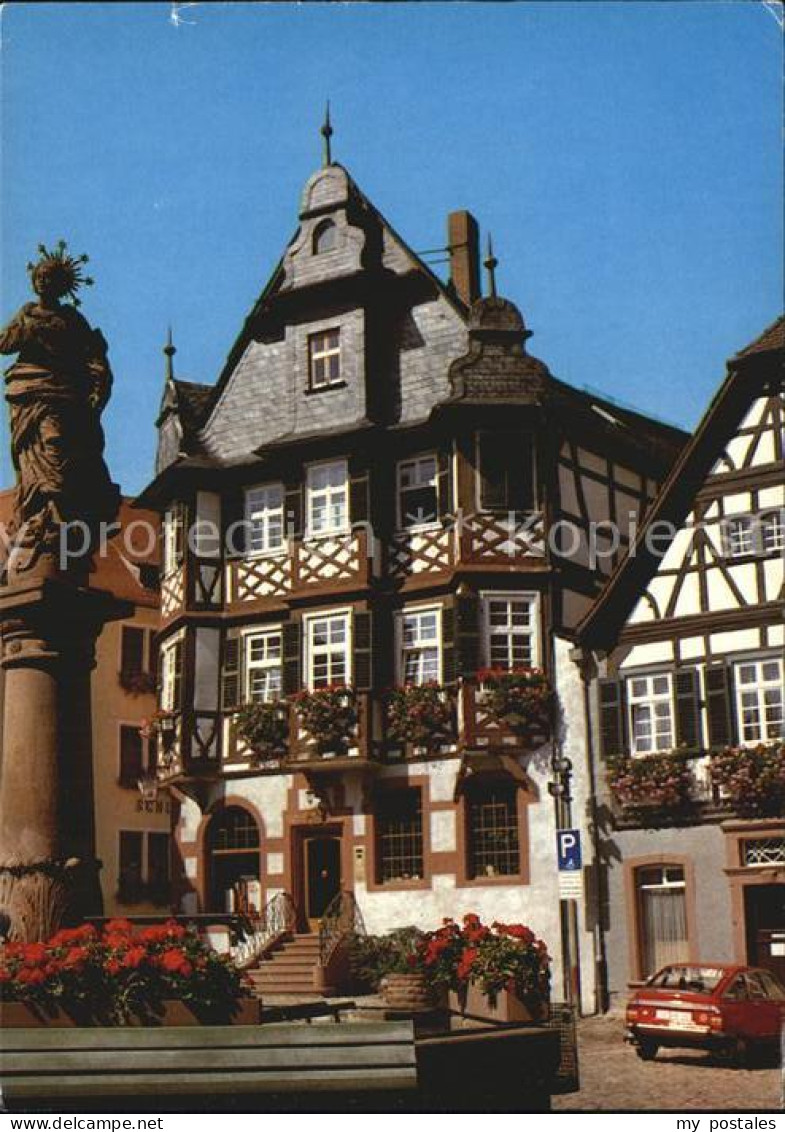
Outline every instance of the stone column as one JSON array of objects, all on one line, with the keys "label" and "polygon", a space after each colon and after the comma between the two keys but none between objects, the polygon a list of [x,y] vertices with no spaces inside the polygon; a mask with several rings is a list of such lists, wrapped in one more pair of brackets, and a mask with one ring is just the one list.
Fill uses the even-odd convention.
[{"label": "stone column", "polygon": [[128,615],[129,609],[106,593],[84,589],[61,579],[32,580],[0,589],[3,652],[0,661],[5,673],[2,778],[0,793],[0,911],[11,919],[11,937],[27,941],[46,938],[63,922],[75,922],[89,914],[101,914],[102,907],[95,848],[95,833],[90,706],[90,676],[94,661],[96,639],[106,621]]}]

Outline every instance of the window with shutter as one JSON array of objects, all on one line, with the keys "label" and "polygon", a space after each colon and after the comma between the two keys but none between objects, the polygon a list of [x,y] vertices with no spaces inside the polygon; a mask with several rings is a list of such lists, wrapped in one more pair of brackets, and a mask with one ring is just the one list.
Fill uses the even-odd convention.
[{"label": "window with shutter", "polygon": [[246,635],[244,654],[244,698],[246,702],[272,702],[281,698],[281,634],[280,627]]},{"label": "window with shutter", "polygon": [[704,677],[709,743],[712,750],[732,745],[734,741],[733,700],[733,685],[731,668],[724,665],[706,667]]},{"label": "window with shutter", "polygon": [[673,686],[670,672],[657,674],[633,676],[627,679],[626,688],[630,720],[630,744],[633,754],[645,755],[672,751],[675,745],[674,708]]},{"label": "window with shutter", "polygon": [[399,683],[409,685],[419,685],[442,681],[441,648],[442,635],[440,623],[441,613],[440,607],[434,608],[403,610],[399,620],[399,642],[398,679]]},{"label": "window with shutter", "polygon": [[622,681],[617,679],[601,679],[599,683],[600,745],[601,757],[606,760],[622,757],[625,753],[625,721],[624,688]]},{"label": "window with shutter", "polygon": [[483,606],[485,637],[484,659],[488,666],[509,671],[517,668],[528,667],[539,664],[539,640],[537,610],[537,594],[514,594],[488,593],[483,595]]},{"label": "window with shutter", "polygon": [[119,783],[122,787],[135,788],[143,772],[143,760],[144,742],[137,725],[121,725],[119,733],[120,754]]},{"label": "window with shutter", "polygon": [[695,752],[701,749],[700,704],[700,694],[698,673],[695,668],[676,670],[674,677],[674,688],[676,707],[676,730],[678,748]]},{"label": "window with shutter", "polygon": [[739,738],[741,743],[752,744],[780,739],[785,736],[783,704],[785,700],[785,683],[783,679],[783,660],[774,657],[758,661],[746,661],[735,665],[734,680],[736,692],[737,717],[739,722]]},{"label": "window with shutter", "polygon": [[241,677],[240,666],[241,662],[240,637],[236,635],[226,637],[224,644],[222,679],[222,705],[224,711],[232,711],[239,705],[240,699]]},{"label": "window with shutter", "polygon": [[368,691],[372,689],[373,683],[373,636],[372,613],[362,611],[354,614],[353,638],[354,658],[354,685],[357,691]]}]

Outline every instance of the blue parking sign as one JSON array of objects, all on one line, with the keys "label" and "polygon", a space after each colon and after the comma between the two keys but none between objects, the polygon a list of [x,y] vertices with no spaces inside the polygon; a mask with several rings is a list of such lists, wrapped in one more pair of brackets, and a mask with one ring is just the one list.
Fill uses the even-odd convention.
[{"label": "blue parking sign", "polygon": [[570,872],[580,870],[582,866],[581,837],[580,830],[575,829],[557,831],[557,849],[558,871],[563,872]]}]

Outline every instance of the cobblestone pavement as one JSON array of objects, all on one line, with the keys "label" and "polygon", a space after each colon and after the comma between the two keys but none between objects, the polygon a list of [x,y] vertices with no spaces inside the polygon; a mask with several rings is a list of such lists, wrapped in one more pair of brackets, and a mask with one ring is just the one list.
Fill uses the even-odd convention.
[{"label": "cobblestone pavement", "polygon": [[643,1062],[623,1040],[624,1028],[621,1018],[608,1016],[583,1020],[579,1025],[580,1092],[553,1098],[554,1111],[672,1110],[681,1112],[700,1111],[742,1111],[779,1112],[782,1108],[781,1072],[779,1068],[735,1069],[722,1064],[706,1052],[685,1050],[661,1050],[654,1062]]}]

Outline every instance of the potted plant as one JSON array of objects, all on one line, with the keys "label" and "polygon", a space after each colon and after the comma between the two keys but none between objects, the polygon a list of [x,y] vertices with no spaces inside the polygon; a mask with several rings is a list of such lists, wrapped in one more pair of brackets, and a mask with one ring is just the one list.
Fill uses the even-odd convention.
[{"label": "potted plant", "polygon": [[551,732],[555,695],[546,675],[541,669],[533,667],[520,667],[507,670],[495,668],[481,669],[476,676],[480,686],[479,702],[485,707],[496,721],[504,724],[519,736],[545,739]]},{"label": "potted plant", "polygon": [[326,687],[303,691],[292,697],[302,727],[315,742],[320,754],[345,752],[351,742],[358,722],[355,690],[347,685],[332,685]]},{"label": "potted plant", "polygon": [[351,968],[355,977],[363,987],[380,994],[389,1008],[404,1011],[432,1009],[437,1003],[439,992],[435,984],[427,977],[421,944],[425,934],[417,927],[405,927],[383,935],[357,937],[353,943],[350,955]]},{"label": "potted plant", "polygon": [[695,781],[687,756],[676,753],[660,753],[656,754],[615,760],[608,768],[607,777],[612,796],[619,806],[631,816],[649,820],[655,815],[678,813],[690,804]]},{"label": "potted plant", "polygon": [[211,950],[195,931],[172,920],[137,930],[125,919],[110,920],[101,931],[89,924],[57,932],[50,940],[40,943],[7,943],[0,951],[0,1014],[4,1026],[35,1025],[177,1025],[258,1020],[258,1001],[251,998],[242,975],[228,958]]},{"label": "potted plant", "polygon": [[140,735],[143,739],[148,740],[160,735],[166,747],[170,746],[175,736],[176,731],[177,717],[175,712],[159,707],[151,716],[142,719],[139,730]]},{"label": "potted plant", "polygon": [[153,673],[136,670],[122,670],[119,674],[119,683],[123,689],[133,695],[153,694],[156,690],[156,678]]},{"label": "potted plant", "polygon": [[262,702],[254,701],[241,706],[236,717],[236,729],[238,737],[246,741],[257,758],[264,760],[277,758],[286,753],[289,734],[289,715],[286,703],[281,701]]},{"label": "potted plant", "polygon": [[712,783],[742,817],[780,816],[785,810],[785,745],[781,742],[746,748],[728,748],[711,756],[710,773]]},{"label": "potted plant", "polygon": [[419,685],[409,684],[395,688],[389,694],[387,702],[387,732],[390,739],[401,744],[409,743],[416,747],[429,748],[439,741],[447,739],[453,730],[453,711],[452,704],[445,689],[435,681]]},{"label": "potted plant", "polygon": [[487,927],[474,912],[464,916],[462,927],[451,919],[445,919],[441,928],[426,934],[420,944],[426,974],[433,983],[449,989],[451,1006],[463,1014],[492,1018],[499,1021],[518,1021],[537,1020],[544,1015],[549,1000],[550,962],[546,946],[526,925],[495,922]]}]

